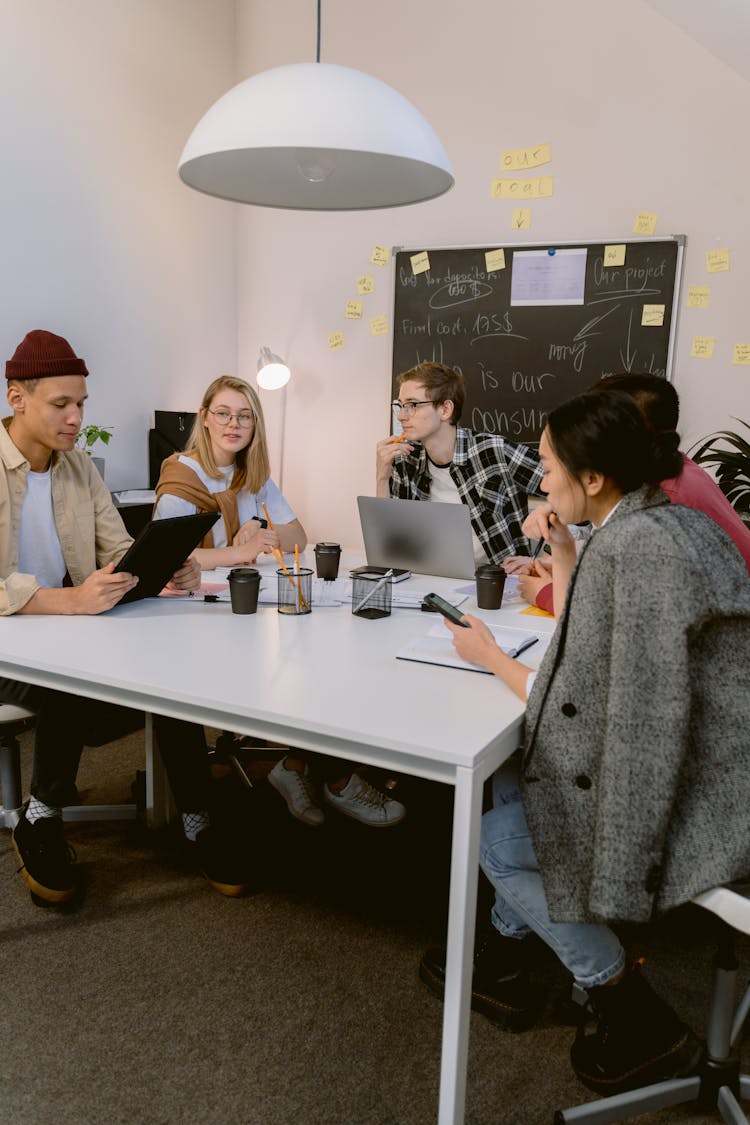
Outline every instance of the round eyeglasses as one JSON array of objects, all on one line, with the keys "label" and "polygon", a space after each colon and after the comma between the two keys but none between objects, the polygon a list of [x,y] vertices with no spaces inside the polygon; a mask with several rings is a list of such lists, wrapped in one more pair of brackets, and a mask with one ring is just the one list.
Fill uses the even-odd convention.
[{"label": "round eyeglasses", "polygon": [[222,428],[227,426],[233,418],[236,419],[238,426],[246,429],[252,427],[254,420],[254,415],[251,413],[232,413],[222,410],[216,411],[206,408],[208,413],[212,414],[215,419],[217,424]]},{"label": "round eyeglasses", "polygon": [[428,404],[434,405],[433,400],[422,400],[402,402],[397,400],[392,402],[392,407],[393,413],[397,416],[401,414],[408,418],[414,415],[418,407]]}]

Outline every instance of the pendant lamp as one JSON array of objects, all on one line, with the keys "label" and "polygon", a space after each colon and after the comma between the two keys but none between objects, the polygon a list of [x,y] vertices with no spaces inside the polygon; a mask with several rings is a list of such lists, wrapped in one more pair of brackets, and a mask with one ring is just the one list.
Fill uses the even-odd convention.
[{"label": "pendant lamp", "polygon": [[320,63],[320,4],[318,0],[318,62],[284,65],[256,75],[238,84],[215,103],[193,129],[179,161],[179,176],[188,186],[210,195],[237,202],[277,208],[340,211],[394,207],[429,200],[447,192],[455,181],[444,147],[427,121],[407,99],[383,82],[363,72],[343,66]]}]

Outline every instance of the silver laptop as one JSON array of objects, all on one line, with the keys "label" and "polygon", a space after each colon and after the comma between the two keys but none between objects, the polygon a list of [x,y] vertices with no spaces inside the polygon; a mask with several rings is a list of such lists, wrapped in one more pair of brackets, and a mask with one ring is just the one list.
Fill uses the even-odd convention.
[{"label": "silver laptop", "polygon": [[462,503],[442,503],[364,496],[358,496],[358,502],[361,525],[368,565],[401,568],[432,575],[460,578],[474,578],[475,568],[469,511]]}]

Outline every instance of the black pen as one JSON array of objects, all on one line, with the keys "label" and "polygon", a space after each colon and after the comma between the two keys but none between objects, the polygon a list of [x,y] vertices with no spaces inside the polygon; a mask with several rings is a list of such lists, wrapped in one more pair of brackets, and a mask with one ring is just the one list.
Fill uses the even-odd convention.
[{"label": "black pen", "polygon": [[544,538],[540,538],[537,543],[532,553],[531,558],[532,561],[536,560],[540,554],[545,545],[545,541]]},{"label": "black pen", "polygon": [[514,649],[509,651],[508,654],[512,659],[515,659],[524,652],[538,642],[539,638],[535,636],[528,638]]}]

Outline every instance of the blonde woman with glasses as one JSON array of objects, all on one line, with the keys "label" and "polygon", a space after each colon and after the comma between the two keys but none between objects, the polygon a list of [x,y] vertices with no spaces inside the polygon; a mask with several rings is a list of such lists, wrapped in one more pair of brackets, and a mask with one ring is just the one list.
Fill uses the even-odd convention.
[{"label": "blonde woman with glasses", "polygon": [[[212,382],[205,393],[186,450],[171,456],[163,464],[156,490],[155,519],[191,514],[200,511],[220,511],[222,517],[194,553],[203,571],[222,566],[242,566],[254,562],[258,555],[279,547],[282,551],[303,550],[308,542],[304,528],[270,476],[270,467],[262,407],[256,391],[243,380],[223,374]],[[275,530],[265,526],[264,505]]]},{"label": "blonde woman with glasses", "polygon": [[[271,477],[262,409],[257,393],[247,382],[225,375],[215,380],[206,391],[186,450],[165,459],[156,491],[155,519],[191,514],[200,511],[221,511],[222,518],[193,553],[204,571],[223,566],[241,566],[254,562],[258,555],[280,546],[282,551],[303,550],[307,542],[306,532]],[[317,763],[322,777],[322,802],[342,814],[371,826],[386,827],[399,823],[406,813],[403,805],[376,789],[354,771],[352,763],[326,759]],[[307,756],[297,750],[276,764],[268,780],[284,799],[292,816],[309,826],[318,827],[325,821],[317,780],[313,778]],[[265,527],[264,513],[266,509],[275,530]]]}]

